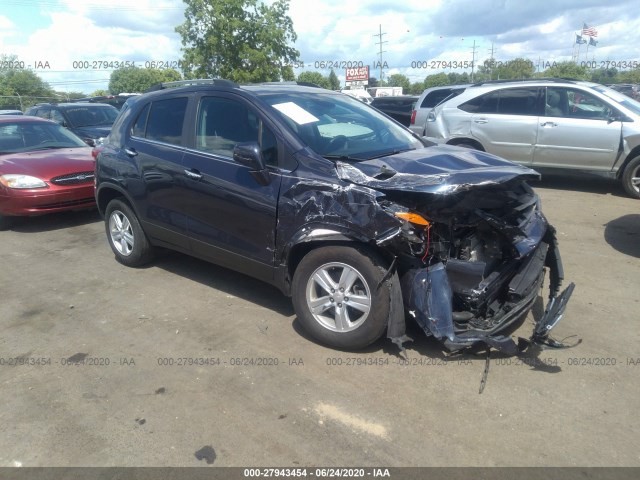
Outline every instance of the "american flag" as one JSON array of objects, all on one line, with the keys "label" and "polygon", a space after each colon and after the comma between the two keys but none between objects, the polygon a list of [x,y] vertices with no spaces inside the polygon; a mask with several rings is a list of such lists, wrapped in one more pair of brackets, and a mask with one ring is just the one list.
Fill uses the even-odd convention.
[{"label": "american flag", "polygon": [[598,36],[596,28],[592,26],[590,26],[585,23],[583,23],[582,35],[593,37],[597,37]]}]

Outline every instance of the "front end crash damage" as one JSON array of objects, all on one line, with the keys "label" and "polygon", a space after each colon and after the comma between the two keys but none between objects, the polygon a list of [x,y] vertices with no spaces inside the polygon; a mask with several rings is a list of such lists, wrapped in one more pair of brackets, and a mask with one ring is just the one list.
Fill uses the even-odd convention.
[{"label": "front end crash damage", "polygon": [[[356,165],[338,163],[337,170],[341,179],[384,192],[385,200],[380,202],[381,208],[401,222],[399,226],[375,237],[376,243],[395,258],[388,277],[398,275],[404,310],[417,322],[427,335],[434,335],[450,352],[480,345],[490,346],[507,355],[517,355],[521,350],[508,333],[520,325],[538,297],[548,270],[549,300],[545,312],[536,321],[530,342],[555,346],[561,345],[548,337],[550,331],[560,320],[574,288],[572,283],[560,294],[560,287],[564,276],[554,228],[548,224],[540,209],[539,199],[525,181],[539,177],[535,171],[514,164],[484,166],[471,165],[469,169],[459,167],[429,175],[399,172],[400,163],[392,164],[393,157]],[[392,307],[389,322],[388,336],[399,345],[405,340],[404,315],[397,314],[398,298],[390,281]],[[457,160],[475,162],[489,157],[479,152],[458,154]]]}]

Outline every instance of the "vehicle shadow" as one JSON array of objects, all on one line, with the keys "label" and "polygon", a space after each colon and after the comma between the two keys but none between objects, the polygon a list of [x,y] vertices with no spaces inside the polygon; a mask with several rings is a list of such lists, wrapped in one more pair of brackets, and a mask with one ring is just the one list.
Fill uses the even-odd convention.
[{"label": "vehicle shadow", "polygon": [[618,180],[611,179],[580,172],[571,173],[570,175],[563,175],[556,172],[547,172],[541,169],[542,179],[538,181],[533,181],[529,182],[532,187],[548,188],[553,189],[574,191],[616,196],[617,197],[630,198]]},{"label": "vehicle shadow", "polygon": [[605,240],[611,247],[624,254],[638,258],[640,258],[640,214],[628,214],[611,221],[605,224],[605,229],[604,236]]},{"label": "vehicle shadow", "polygon": [[63,212],[30,217],[12,217],[10,226],[7,230],[19,233],[38,233],[59,230],[81,225],[85,225],[101,221],[100,215],[97,209]]},{"label": "vehicle shadow", "polygon": [[208,287],[218,290],[274,311],[286,317],[294,316],[292,302],[276,288],[266,283],[248,276],[178,252],[169,252],[153,263],[154,266],[197,282]]}]

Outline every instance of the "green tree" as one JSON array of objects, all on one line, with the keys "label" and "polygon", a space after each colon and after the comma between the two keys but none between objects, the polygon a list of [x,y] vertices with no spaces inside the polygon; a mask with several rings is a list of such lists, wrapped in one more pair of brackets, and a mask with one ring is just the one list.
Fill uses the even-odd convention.
[{"label": "green tree", "polygon": [[602,68],[591,71],[591,81],[596,83],[605,84],[610,84],[618,82],[618,71],[616,68],[604,69],[606,68]]},{"label": "green tree", "polygon": [[497,65],[492,71],[492,79],[507,80],[514,80],[532,78],[535,73],[535,66],[532,61],[520,57]]},{"label": "green tree", "polygon": [[292,76],[291,64],[299,60],[299,52],[291,46],[297,39],[291,18],[288,16],[289,0],[276,0],[268,5],[259,0],[183,0],[186,5],[184,23],[175,28],[182,38],[184,57],[184,72],[187,77],[224,78],[243,83],[266,81],[277,81]]},{"label": "green tree", "polygon": [[53,91],[47,83],[31,70],[13,67],[20,62],[16,55],[0,55],[0,98],[0,108],[15,109],[24,109],[38,102],[49,101],[54,98]]},{"label": "green tree", "polygon": [[97,89],[99,90],[95,90],[92,94],[91,92],[90,96],[106,96],[110,94],[108,90],[101,89]]},{"label": "green tree", "polygon": [[428,75],[425,79],[424,84],[424,88],[428,88],[440,86],[444,86],[449,85],[449,78],[444,72],[432,75]]},{"label": "green tree", "polygon": [[619,79],[618,83],[633,83],[640,84],[640,67],[629,71],[620,72]]},{"label": "green tree", "polygon": [[422,82],[415,82],[411,84],[410,88],[408,93],[414,95],[418,95],[422,93],[425,89],[425,85],[423,80]]},{"label": "green tree", "polygon": [[447,74],[447,76],[449,80],[449,85],[455,85],[471,83],[470,82],[469,74],[467,72],[459,73],[452,72]]},{"label": "green tree", "polygon": [[300,82],[306,82],[315,84],[320,86],[324,88],[330,89],[331,85],[329,79],[325,77],[320,73],[316,71],[304,71],[299,74],[297,80]]},{"label": "green tree", "polygon": [[332,90],[340,90],[341,86],[341,83],[334,70],[332,68],[328,77],[329,84],[329,88]]},{"label": "green tree", "polygon": [[129,93],[139,93],[143,92],[153,85],[164,82],[175,81],[182,79],[180,73],[173,69],[159,69],[147,68],[129,67],[113,71],[110,77],[109,86],[109,90],[111,94]]},{"label": "green tree", "polygon": [[545,77],[568,78],[582,80],[589,80],[591,76],[586,67],[579,65],[572,61],[562,61],[554,64],[550,67],[543,71],[541,76]]},{"label": "green tree", "polygon": [[403,87],[403,93],[406,94],[410,91],[411,83],[407,76],[400,74],[393,74],[388,77],[388,86],[395,87]]}]

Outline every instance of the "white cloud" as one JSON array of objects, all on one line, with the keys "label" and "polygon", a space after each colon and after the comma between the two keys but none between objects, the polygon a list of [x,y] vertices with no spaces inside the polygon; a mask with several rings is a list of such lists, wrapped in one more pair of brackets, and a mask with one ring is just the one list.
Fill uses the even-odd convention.
[{"label": "white cloud", "polygon": [[[536,8],[531,2],[507,2],[494,0],[408,0],[396,5],[384,0],[362,0],[358,2],[339,0],[291,0],[289,13],[298,37],[295,47],[299,50],[308,70],[313,70],[319,61],[360,61],[372,67],[379,57],[379,29],[382,24],[383,58],[390,67],[384,74],[402,73],[417,81],[441,69],[410,69],[412,62],[437,60],[452,61],[471,60],[473,41],[476,41],[476,63],[488,58],[493,43],[496,59],[504,61],[521,56],[535,60],[571,59],[575,31],[581,27],[582,18],[593,19],[599,32],[598,47],[590,49],[589,55],[602,60],[639,60],[632,46],[638,43],[640,20],[632,0],[611,0],[604,6],[596,0],[564,0],[555,4],[553,10]],[[134,61],[142,67],[146,61],[178,61],[181,57],[181,41],[174,28],[184,21],[184,5],[181,0],[91,0],[60,0],[61,7],[53,8],[50,2],[33,14],[46,21],[43,26],[29,34],[29,28],[16,28],[16,19],[4,10],[0,18],[0,39],[4,53],[16,53],[28,64],[38,61],[48,61],[52,69],[36,72],[61,90],[82,90],[87,92],[106,87],[110,72],[74,69],[73,61]],[[337,76],[344,77],[344,70],[336,69]],[[372,76],[380,73],[372,68]],[[463,69],[448,71],[463,73]]]},{"label": "white cloud", "polygon": [[[17,26],[8,18],[6,16],[0,15],[0,44],[6,42],[6,39],[9,38],[15,34],[17,30]],[[0,52],[1,53],[8,53],[6,52]]]}]

